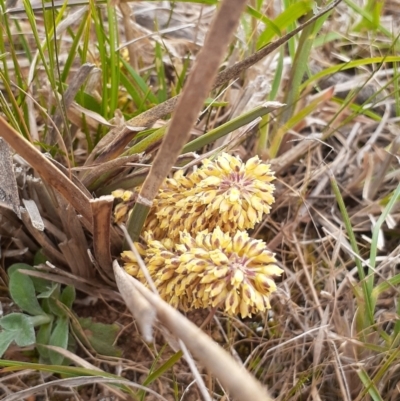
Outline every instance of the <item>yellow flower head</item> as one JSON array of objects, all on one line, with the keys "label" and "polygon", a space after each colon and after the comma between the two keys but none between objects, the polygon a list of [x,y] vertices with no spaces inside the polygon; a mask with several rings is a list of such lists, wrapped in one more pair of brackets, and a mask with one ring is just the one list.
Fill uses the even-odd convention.
[{"label": "yellow flower head", "polygon": [[[171,239],[155,240],[151,233],[147,233],[147,248],[145,252],[145,261],[152,277],[162,297],[174,306],[186,310],[196,308],[220,307],[231,315],[239,314],[244,317],[270,308],[269,295],[277,289],[273,277],[281,275],[282,271],[276,264],[275,255],[268,251],[264,242],[250,238],[246,231],[237,231],[233,236],[229,233],[225,233],[218,227],[211,232],[203,231],[193,237],[186,231],[180,233],[180,243],[174,243]],[[126,271],[144,282],[143,276],[137,269],[135,259],[126,251],[123,255]]]},{"label": "yellow flower head", "polygon": [[114,222],[118,224],[125,222],[133,206],[135,200],[135,196],[134,192],[120,189],[112,192],[112,196],[117,199],[123,200],[115,206],[114,211]]},{"label": "yellow flower head", "polygon": [[204,230],[212,230],[218,226],[225,232],[234,233],[238,230],[242,230],[254,228],[255,224],[261,221],[263,215],[270,212],[271,205],[274,201],[273,193],[274,185],[270,183],[274,178],[269,165],[265,164],[256,156],[243,163],[239,158],[223,153],[214,161],[204,159],[202,167],[185,177],[180,170],[172,179],[167,179],[162,187],[147,221],[145,229],[153,231],[156,238],[170,237],[178,240],[180,232],[186,230],[192,235]]}]

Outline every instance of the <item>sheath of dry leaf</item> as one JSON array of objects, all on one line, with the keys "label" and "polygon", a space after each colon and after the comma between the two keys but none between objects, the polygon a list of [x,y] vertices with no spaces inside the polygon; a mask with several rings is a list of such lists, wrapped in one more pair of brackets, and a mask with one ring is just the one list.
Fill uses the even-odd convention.
[{"label": "sheath of dry leaf", "polygon": [[274,201],[273,193],[274,185],[270,183],[274,178],[269,165],[264,163],[256,156],[243,163],[239,158],[223,153],[213,161],[205,159],[202,166],[194,172],[185,176],[179,171],[171,178],[166,180],[156,198],[145,225],[145,230],[152,231],[155,238],[160,239],[167,237],[175,240],[179,239],[180,232],[185,230],[193,235],[204,230],[210,231],[219,226],[223,231],[233,234],[238,230],[252,229],[261,220],[263,215],[270,212],[271,205]]},{"label": "sheath of dry leaf", "polygon": [[[281,275],[282,271],[276,264],[274,254],[267,250],[265,243],[260,240],[250,238],[247,232],[238,230],[234,235],[224,232],[218,227],[211,232],[205,231],[197,233],[194,237],[186,231],[180,232],[180,241],[175,243],[172,239],[155,240],[151,232],[145,234],[147,246],[137,245],[162,298],[177,308],[185,310],[198,308],[219,307],[232,316],[239,314],[244,317],[270,308],[269,295],[277,289],[273,277]],[[145,283],[144,278],[131,251],[127,251],[122,254],[126,271]]]}]

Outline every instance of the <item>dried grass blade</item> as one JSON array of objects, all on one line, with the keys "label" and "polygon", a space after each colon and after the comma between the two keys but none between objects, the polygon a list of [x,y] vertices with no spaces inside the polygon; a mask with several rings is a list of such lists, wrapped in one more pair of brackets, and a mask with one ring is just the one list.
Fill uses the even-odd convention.
[{"label": "dried grass blade", "polygon": [[121,127],[117,127],[109,132],[115,137],[109,141],[108,135],[104,137],[102,141],[100,141],[93,151],[90,157],[89,157],[84,165],[88,165],[92,164],[94,158],[99,154],[96,160],[96,163],[103,163],[107,161],[111,160],[115,158],[120,154],[121,154],[126,145],[135,137],[135,135],[146,127],[151,124],[142,125],[134,129],[132,124],[129,125],[125,124]]},{"label": "dried grass blade", "polygon": [[36,230],[32,224],[27,212],[22,212],[21,216],[25,226],[31,235],[40,245],[43,249],[43,253],[51,260],[55,263],[62,264],[60,265],[65,265],[66,263],[64,256],[59,252],[55,246],[47,236],[44,232]]},{"label": "dried grass blade", "polygon": [[37,206],[34,200],[30,200],[24,199],[22,200],[31,220],[33,227],[40,231],[44,231],[44,223],[41,216]]},{"label": "dried grass blade", "polygon": [[90,202],[93,215],[93,239],[94,253],[97,261],[100,267],[107,276],[113,277],[112,268],[112,259],[110,249],[110,238],[111,218],[113,202],[114,198],[111,196],[103,196],[98,199],[92,200]]},{"label": "dried grass blade", "polygon": [[[101,374],[103,375],[95,376],[85,376],[69,378],[59,379],[51,381],[28,388],[9,395],[5,398],[3,398],[3,401],[16,401],[24,399],[28,399],[28,397],[38,393],[42,393],[44,390],[52,388],[55,386],[63,386],[68,388],[73,387],[81,387],[85,385],[88,385],[92,386],[96,384],[100,384],[104,385],[106,384],[137,388],[152,394],[155,399],[159,399],[165,401],[168,400],[155,391],[146,387],[123,378],[114,377],[105,377],[106,373]],[[128,395],[123,395],[123,397],[117,399],[125,401],[134,399]],[[92,373],[96,374],[96,371]]]},{"label": "dried grass blade", "polygon": [[[80,366],[86,369],[94,371],[98,371],[100,375],[106,373],[99,368],[88,362],[74,353],[66,349],[57,346],[47,345],[41,345],[48,349],[56,352],[62,355],[72,361],[75,365]],[[102,385],[107,389],[121,400],[128,399],[126,394],[115,388],[109,385]]]},{"label": "dried grass blade", "polygon": [[19,218],[21,218],[20,205],[17,185],[14,173],[12,157],[8,143],[0,137],[0,175],[1,179],[0,184],[0,203],[6,207],[12,209],[16,213]]},{"label": "dried grass blade", "polygon": [[18,153],[21,156],[36,170],[43,180],[59,191],[64,198],[86,219],[90,228],[92,222],[92,215],[88,197],[69,179],[59,170],[43,155],[31,144],[16,131],[0,116],[0,125],[1,135]]},{"label": "dried grass blade", "polygon": [[[79,69],[70,83],[68,89],[64,92],[62,102],[61,100],[53,117],[54,123],[53,127],[50,131],[46,139],[46,143],[52,145],[57,142],[57,132],[54,127],[60,127],[65,120],[65,116],[66,112],[70,107],[78,91],[81,86],[85,81],[92,70],[96,66],[89,64],[83,64]],[[67,143],[67,147],[71,145],[71,138],[69,138],[69,143]]]},{"label": "dried grass blade", "polygon": [[13,242],[16,243],[17,247],[22,248],[28,247],[31,252],[36,252],[39,248],[36,242],[25,232],[23,228],[24,226],[22,221],[17,219],[13,211],[7,208],[3,208],[0,204],[0,236],[7,236],[13,239]]},{"label": "dried grass blade", "polygon": [[141,158],[143,154],[135,154],[129,156],[121,157],[117,159],[106,162],[88,167],[88,170],[83,173],[81,180],[83,184],[87,187],[92,190],[96,189],[100,184],[100,183],[109,178],[113,176],[118,174],[129,163],[138,162]]},{"label": "dried grass blade", "polygon": [[61,222],[58,209],[58,203],[54,191],[51,187],[45,185],[41,179],[28,175],[26,178],[26,182],[30,195],[33,199],[37,200],[37,204],[42,214],[47,217],[48,220],[52,222],[52,224],[59,226]]},{"label": "dried grass blade", "polygon": [[[37,271],[33,270],[20,270],[24,274],[34,277],[42,278],[46,280],[66,285],[74,286],[78,290],[90,296],[94,295],[108,301],[124,302],[123,301],[119,293],[93,281],[93,279],[90,280],[78,277],[66,271],[56,267],[48,268],[48,265],[38,265],[42,269]],[[55,274],[42,271],[43,267],[56,272]]]},{"label": "dried grass blade", "polygon": [[153,327],[156,317],[155,309],[150,303],[136,288],[134,282],[136,281],[133,277],[128,275],[115,261],[113,265],[116,282],[121,295],[126,305],[139,325],[140,330],[146,342],[151,342],[153,339]]},{"label": "dried grass blade", "polygon": [[84,277],[94,277],[94,271],[93,266],[88,255],[89,246],[80,220],[76,214],[76,212],[63,198],[59,197],[60,211],[60,217],[62,222],[63,230],[69,240],[68,242],[63,241],[64,244],[68,243],[68,246],[72,252],[70,259],[71,264],[70,266],[74,274]]},{"label": "dried grass blade", "polygon": [[284,106],[284,105],[278,102],[272,102],[270,101],[263,104],[227,122],[219,127],[212,130],[193,140],[184,146],[182,153],[193,152],[236,130],[250,123],[256,119]]},{"label": "dried grass blade", "polygon": [[58,244],[59,247],[67,262],[68,267],[70,268],[72,273],[77,276],[83,276],[85,274],[81,272],[85,269],[82,266],[82,262],[80,259],[81,250],[80,246],[75,239],[69,239]]}]

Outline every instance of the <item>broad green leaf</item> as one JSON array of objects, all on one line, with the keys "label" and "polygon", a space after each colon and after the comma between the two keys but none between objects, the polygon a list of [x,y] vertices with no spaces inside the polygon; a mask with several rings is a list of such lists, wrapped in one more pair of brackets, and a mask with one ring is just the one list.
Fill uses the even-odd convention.
[{"label": "broad green leaf", "polygon": [[27,315],[20,313],[12,313],[0,319],[0,325],[4,330],[13,334],[13,339],[18,346],[27,346],[35,343],[35,335],[34,326],[31,320]]},{"label": "broad green leaf", "polygon": [[116,339],[117,335],[120,330],[119,326],[115,324],[111,325],[93,322],[93,320],[89,318],[78,318],[79,324],[81,325],[81,329],[85,332],[87,338],[91,345],[99,354],[112,356],[116,356],[120,355],[120,351],[116,347],[112,346]]},{"label": "broad green leaf", "polygon": [[48,298],[47,302],[48,308],[49,306],[50,313],[58,317],[68,317],[68,313],[60,300],[60,293],[58,292],[55,296],[55,294],[50,298]]},{"label": "broad green leaf", "polygon": [[75,288],[72,286],[67,286],[62,292],[60,299],[60,301],[70,309],[72,308],[73,302],[74,302],[76,293],[75,292]]},{"label": "broad green leaf", "polygon": [[37,332],[36,339],[37,349],[40,355],[44,360],[43,362],[49,362],[50,357],[49,354],[49,350],[45,347],[40,346],[43,345],[48,345],[50,340],[50,337],[53,325],[52,321],[47,324],[42,324]]},{"label": "broad green leaf", "polygon": [[44,312],[40,306],[36,296],[35,288],[32,279],[28,276],[21,273],[17,270],[13,270],[10,276],[9,288],[10,294],[14,302],[24,311],[32,315],[44,315]]},{"label": "broad green leaf", "polygon": [[[55,327],[50,337],[49,341],[49,345],[57,346],[67,350],[69,330],[69,322],[68,318],[59,318],[56,322]],[[54,351],[49,350],[49,354],[51,363],[55,365],[59,365],[63,363],[64,357],[60,354]]]},{"label": "broad green leaf", "polygon": [[56,290],[58,285],[54,283],[52,283],[50,288],[49,288],[37,295],[38,300],[39,299],[42,299],[51,297]]},{"label": "broad green leaf", "polygon": [[[47,280],[35,277],[30,277],[30,278],[34,285],[36,293],[37,292],[41,292],[46,291],[48,287],[50,287],[51,283]],[[16,263],[9,267],[7,271],[7,272],[10,278],[12,274],[18,270],[27,270],[38,271],[33,266],[23,263]]]},{"label": "broad green leaf", "polygon": [[43,253],[43,252],[42,248],[35,253],[34,257],[34,261],[33,265],[35,266],[46,263],[47,259],[48,260],[46,256]]},{"label": "broad green leaf", "polygon": [[8,348],[11,343],[12,343],[14,339],[15,333],[11,331],[3,331],[1,332],[0,333],[0,357],[3,356],[3,355]]}]

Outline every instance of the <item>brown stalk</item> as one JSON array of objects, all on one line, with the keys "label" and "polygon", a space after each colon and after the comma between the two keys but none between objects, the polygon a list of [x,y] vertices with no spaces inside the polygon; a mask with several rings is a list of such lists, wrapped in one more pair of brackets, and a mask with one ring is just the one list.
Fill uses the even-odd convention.
[{"label": "brown stalk", "polygon": [[121,11],[125,34],[126,38],[126,42],[132,42],[127,46],[129,57],[129,62],[132,67],[136,70],[138,69],[138,55],[137,48],[133,42],[136,36],[132,24],[131,16],[133,13],[131,6],[126,3],[120,2],[118,5]]},{"label": "brown stalk", "polygon": [[87,221],[87,226],[92,227],[92,214],[89,203],[89,198],[65,175],[56,167],[30,143],[7,123],[1,116],[0,119],[0,129],[1,135],[15,151],[27,161],[37,172],[42,178],[45,181],[57,190],[83,217]]},{"label": "brown stalk", "polygon": [[173,166],[182,149],[187,142],[191,130],[210,90],[231,38],[238,24],[240,16],[247,0],[223,0],[206,38],[204,46],[197,57],[192,71],[184,87],[182,95],[179,99],[176,111],[173,116],[162,143],[159,151],[156,156],[149,173],[141,189],[137,202],[128,222],[128,230],[134,240],[138,237],[140,231],[144,220],[161,184]]}]

